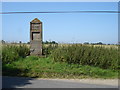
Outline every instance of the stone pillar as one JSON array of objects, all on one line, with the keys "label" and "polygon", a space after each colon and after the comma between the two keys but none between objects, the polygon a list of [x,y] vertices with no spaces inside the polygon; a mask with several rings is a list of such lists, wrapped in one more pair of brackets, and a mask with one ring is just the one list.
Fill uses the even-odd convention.
[{"label": "stone pillar", "polygon": [[42,22],[38,19],[36,18],[30,22],[30,55],[39,56],[43,55],[42,54]]}]

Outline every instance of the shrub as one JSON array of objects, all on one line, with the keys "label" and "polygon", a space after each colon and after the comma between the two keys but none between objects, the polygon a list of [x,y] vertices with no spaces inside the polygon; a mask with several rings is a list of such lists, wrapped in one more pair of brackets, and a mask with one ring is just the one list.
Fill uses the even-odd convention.
[{"label": "shrub", "polygon": [[51,55],[54,60],[55,61],[66,62],[70,64],[76,64],[87,65],[96,66],[106,69],[118,69],[118,50],[114,48],[109,48],[99,47],[101,46],[97,47],[91,46],[79,45],[75,44],[77,45],[73,45],[65,47],[63,46],[64,47],[60,47],[54,50]]},{"label": "shrub", "polygon": [[57,48],[58,46],[58,44],[43,44],[43,55],[47,56],[51,54],[51,52]]},{"label": "shrub", "polygon": [[21,57],[23,58],[27,56],[28,54],[29,56],[29,48],[24,45],[17,46],[15,45],[6,45],[2,46],[2,62],[3,64],[8,63],[10,63],[17,60]]}]

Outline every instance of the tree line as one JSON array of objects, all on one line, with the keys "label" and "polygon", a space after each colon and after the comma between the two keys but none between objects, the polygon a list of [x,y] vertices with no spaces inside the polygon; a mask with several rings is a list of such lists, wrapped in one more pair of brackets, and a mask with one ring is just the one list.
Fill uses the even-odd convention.
[{"label": "tree line", "polygon": [[[89,45],[87,44],[96,45],[120,45],[120,42],[117,43],[119,44],[108,44],[110,43],[107,44],[100,42],[93,43],[85,42],[82,44]],[[44,41],[41,43],[46,44],[59,44],[55,41]],[[21,41],[17,42],[12,42],[10,43],[17,44],[30,44],[30,42],[24,43]],[[9,43],[5,41],[6,40],[2,40],[0,41],[2,44]]]}]

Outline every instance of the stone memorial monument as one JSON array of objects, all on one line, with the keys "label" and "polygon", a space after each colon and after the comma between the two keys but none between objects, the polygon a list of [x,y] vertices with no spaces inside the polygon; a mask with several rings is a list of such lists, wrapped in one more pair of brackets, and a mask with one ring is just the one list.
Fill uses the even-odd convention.
[{"label": "stone memorial monument", "polygon": [[30,22],[30,55],[39,56],[43,55],[42,54],[42,22],[38,19],[36,18]]}]

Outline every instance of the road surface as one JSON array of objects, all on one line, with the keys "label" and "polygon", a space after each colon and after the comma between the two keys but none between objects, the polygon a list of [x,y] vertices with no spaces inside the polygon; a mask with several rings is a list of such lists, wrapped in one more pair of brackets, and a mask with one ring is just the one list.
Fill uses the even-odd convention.
[{"label": "road surface", "polygon": [[[109,81],[105,80],[106,81],[102,80],[92,80],[93,79],[89,80],[90,79],[86,80],[88,79],[84,80],[83,79],[79,80],[75,80],[59,79],[37,79],[33,78],[17,77],[9,77],[5,76],[1,78],[3,79],[2,82],[2,88],[118,88],[117,81],[118,80],[107,80]],[[93,83],[90,83],[91,80]]]}]

